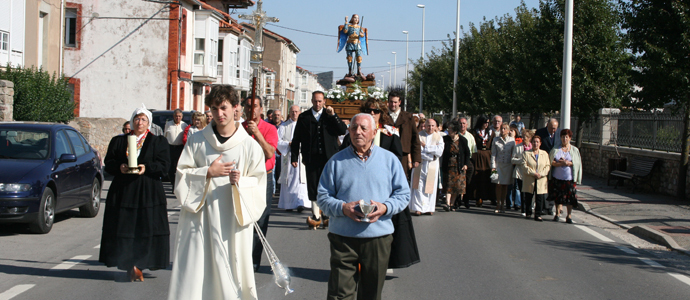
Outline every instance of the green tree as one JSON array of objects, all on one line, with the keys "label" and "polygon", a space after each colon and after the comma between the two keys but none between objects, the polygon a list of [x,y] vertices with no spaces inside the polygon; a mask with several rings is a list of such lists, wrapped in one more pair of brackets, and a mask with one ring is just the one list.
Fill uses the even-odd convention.
[{"label": "green tree", "polygon": [[632,81],[639,88],[634,93],[635,100],[630,105],[643,108],[652,108],[661,107],[667,103],[674,103],[677,109],[684,112],[684,124],[677,194],[679,198],[686,199],[686,188],[688,165],[690,129],[690,4],[687,0],[633,0],[629,1],[619,1],[624,13],[624,23],[623,28],[627,30],[627,35],[634,58],[632,60],[635,67],[631,72]]},{"label": "green tree", "polygon": [[68,87],[68,81],[64,77],[52,76],[44,71],[33,68],[13,68],[8,65],[5,71],[0,71],[0,79],[8,80],[14,82],[14,119],[18,121],[34,121],[67,123],[74,118],[74,104],[71,99],[71,93]]}]

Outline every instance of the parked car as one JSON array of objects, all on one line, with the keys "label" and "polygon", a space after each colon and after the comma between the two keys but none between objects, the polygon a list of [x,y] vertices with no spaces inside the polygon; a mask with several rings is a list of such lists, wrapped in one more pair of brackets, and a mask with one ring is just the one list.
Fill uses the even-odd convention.
[{"label": "parked car", "polygon": [[[173,115],[174,111],[170,110],[152,110],[153,123],[161,127],[162,130],[165,130],[165,125],[167,121],[173,120]],[[191,124],[191,119],[193,111],[183,111],[183,116],[182,120],[187,124]]]},{"label": "parked car", "polygon": [[28,223],[31,231],[37,233],[48,233],[52,228],[56,214],[78,208],[82,217],[94,217],[99,213],[103,178],[103,170],[99,153],[89,145],[85,138],[75,128],[62,124],[27,122],[2,122],[0,126],[0,171],[0,208],[0,223]]}]

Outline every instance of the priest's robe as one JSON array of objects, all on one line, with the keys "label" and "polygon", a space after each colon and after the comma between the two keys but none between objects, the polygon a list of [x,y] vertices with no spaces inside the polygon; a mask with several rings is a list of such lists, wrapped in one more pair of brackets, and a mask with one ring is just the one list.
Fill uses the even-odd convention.
[{"label": "priest's robe", "polygon": [[[266,204],[266,175],[264,154],[259,144],[247,134],[237,121],[237,131],[222,145],[216,137],[211,125],[190,136],[177,165],[175,194],[181,203],[175,256],[168,299],[258,299],[252,265],[253,223],[260,218]],[[222,154],[225,162],[236,160],[241,173],[238,185],[231,185],[227,176],[206,178],[209,165]]]},{"label": "priest's robe", "polygon": [[311,208],[311,202],[308,197],[308,192],[306,182],[306,175],[305,168],[302,162],[301,153],[298,157],[298,167],[294,168],[291,164],[290,144],[292,140],[295,128],[296,121],[288,120],[282,124],[278,129],[278,150],[281,154],[281,173],[278,182],[281,187],[278,208],[285,209],[295,209],[300,206],[307,208]]},{"label": "priest's robe", "polygon": [[444,143],[440,133],[429,134],[422,130],[419,134],[419,139],[424,142],[426,146],[422,147],[421,155],[422,157],[422,162],[418,167],[413,170],[411,178],[411,197],[409,205],[411,211],[418,211],[422,213],[435,212],[437,190],[440,166],[439,159],[443,155]]}]

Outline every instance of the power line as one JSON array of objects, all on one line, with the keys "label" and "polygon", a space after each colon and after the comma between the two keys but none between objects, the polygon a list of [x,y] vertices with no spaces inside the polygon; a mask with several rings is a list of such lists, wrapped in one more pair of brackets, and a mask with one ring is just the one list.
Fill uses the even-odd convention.
[{"label": "power line", "polygon": [[[332,37],[336,38],[339,36],[326,34],[307,31],[291,28],[279,25],[272,23],[270,23],[266,25],[269,25],[274,26],[285,29],[304,33],[309,34],[328,37]],[[388,42],[400,42],[404,43],[409,42],[406,40],[401,40],[381,39],[368,39],[369,41]],[[409,40],[410,43],[411,42],[415,43],[424,42],[438,42],[449,41],[452,39],[439,39],[437,40]]]}]

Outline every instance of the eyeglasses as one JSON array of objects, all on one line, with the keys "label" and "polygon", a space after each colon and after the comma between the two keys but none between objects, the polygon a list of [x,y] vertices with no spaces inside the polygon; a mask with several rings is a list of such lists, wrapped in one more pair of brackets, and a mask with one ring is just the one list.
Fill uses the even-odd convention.
[{"label": "eyeglasses", "polygon": [[362,110],[364,111],[362,112],[367,113],[375,112],[373,113],[377,114],[381,114],[383,112],[379,109],[375,109],[367,108]]}]

